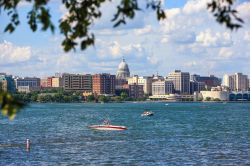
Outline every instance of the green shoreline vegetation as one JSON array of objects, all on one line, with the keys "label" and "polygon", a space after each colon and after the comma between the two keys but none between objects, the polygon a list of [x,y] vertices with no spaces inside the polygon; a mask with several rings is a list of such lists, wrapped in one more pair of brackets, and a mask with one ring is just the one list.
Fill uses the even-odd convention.
[{"label": "green shoreline vegetation", "polygon": [[[119,96],[107,96],[101,95],[97,96],[93,95],[94,94],[84,97],[81,92],[65,91],[61,88],[56,88],[58,89],[48,89],[39,91],[35,91],[28,93],[23,93],[17,92],[13,94],[13,97],[19,101],[26,103],[35,103],[33,102],[42,103],[75,103],[90,102],[94,102],[98,103],[99,102],[103,103],[114,102],[118,102],[140,101],[144,101],[148,100],[148,94],[147,96],[146,94],[144,98],[130,98],[126,92],[122,92]],[[193,99],[187,98],[189,99],[183,99],[180,101],[175,101],[178,102],[202,102],[202,99],[197,99],[199,100],[195,101]],[[213,99],[208,97],[203,101],[208,102],[223,102],[219,99]],[[166,100],[150,100],[153,101],[168,101]]]},{"label": "green shoreline vegetation", "polygon": [[14,94],[13,95],[14,98],[25,103],[30,103],[34,102],[43,103],[72,103],[91,102],[103,102],[105,103],[110,102],[114,102],[133,101],[146,101],[147,97],[142,98],[138,98],[136,99],[128,97],[128,93],[122,92],[120,96],[103,96],[105,95],[94,96],[93,94],[86,97],[82,96],[82,92],[62,91],[64,90],[59,88],[57,89],[50,89],[39,91],[35,91],[28,93],[22,93],[18,92]]}]

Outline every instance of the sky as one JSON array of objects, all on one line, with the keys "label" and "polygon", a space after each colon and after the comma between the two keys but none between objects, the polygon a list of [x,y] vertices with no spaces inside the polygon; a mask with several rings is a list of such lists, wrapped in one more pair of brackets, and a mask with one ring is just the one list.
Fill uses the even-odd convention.
[{"label": "sky", "polygon": [[[95,44],[84,51],[78,50],[67,53],[63,52],[61,45],[63,37],[57,28],[55,34],[40,31],[32,33],[27,24],[26,13],[30,10],[31,6],[23,2],[18,8],[21,24],[13,34],[4,33],[3,31],[8,22],[9,18],[2,12],[0,16],[0,72],[5,72],[9,74],[21,76],[36,76],[40,77],[51,76],[56,72],[79,73],[107,73],[116,74],[117,68],[123,57],[124,57],[129,66],[132,75],[150,75],[158,73],[166,77],[168,73],[177,69],[193,74],[208,75],[213,74],[221,78],[225,74],[231,74],[239,72],[249,75],[250,67],[250,1],[238,0],[235,5],[239,12],[239,16],[245,21],[243,27],[236,31],[231,31],[216,22],[212,14],[207,11],[206,6],[208,0],[165,0],[163,4],[167,17],[164,21],[157,21],[155,13],[146,9],[138,12],[133,20],[128,20],[127,24],[114,29],[110,21],[115,13],[117,3],[106,2],[101,9],[103,14],[101,19],[97,20],[90,30],[95,33],[96,40]],[[49,6],[51,13],[53,22],[57,27],[59,19],[63,17],[67,12],[59,0],[51,0]],[[140,5],[144,5],[144,1],[139,0]]]}]

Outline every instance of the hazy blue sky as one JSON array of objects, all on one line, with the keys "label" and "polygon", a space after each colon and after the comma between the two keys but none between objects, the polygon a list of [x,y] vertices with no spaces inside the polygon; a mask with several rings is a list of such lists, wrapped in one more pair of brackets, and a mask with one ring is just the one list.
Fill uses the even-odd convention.
[{"label": "hazy blue sky", "polygon": [[[249,63],[250,59],[250,1],[237,1],[236,6],[245,22],[244,27],[235,32],[231,32],[216,22],[211,13],[206,10],[206,4],[209,0],[165,0],[164,5],[167,15],[167,19],[158,23],[154,12],[146,10],[137,13],[134,20],[129,20],[127,25],[114,29],[110,23],[116,8],[116,4],[112,3],[107,3],[102,6],[103,17],[95,23],[91,30],[95,32],[96,38],[95,46],[89,48],[85,51],[80,51],[64,53],[61,47],[62,36],[57,28],[54,36],[49,32],[39,32],[33,33],[29,30],[25,13],[32,7],[24,3],[17,9],[20,13],[21,24],[13,34],[2,33],[9,18],[5,15],[0,15],[0,71],[22,76],[47,76],[52,75],[56,72],[83,73],[98,73],[107,72],[115,74],[119,63],[124,55],[132,74],[147,75],[151,75],[157,72],[164,76],[168,73],[176,69],[204,75],[213,74],[221,76],[225,73],[231,74],[237,72],[242,72],[249,75],[250,67]],[[64,16],[66,12],[59,0],[52,0],[49,7],[52,13],[54,25],[58,25],[58,20]],[[143,5],[144,1],[140,1]]]}]

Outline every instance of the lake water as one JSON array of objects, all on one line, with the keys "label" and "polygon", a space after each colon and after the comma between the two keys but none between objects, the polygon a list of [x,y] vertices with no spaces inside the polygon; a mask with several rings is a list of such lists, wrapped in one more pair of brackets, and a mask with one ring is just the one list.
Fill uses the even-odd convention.
[{"label": "lake water", "polygon": [[[14,121],[9,121],[6,117],[0,116],[0,166],[13,165],[104,165],[210,165],[250,165],[250,103],[168,103],[128,103],[106,104],[86,104],[32,104],[16,116]],[[125,131],[95,131],[91,130],[86,126],[94,124],[101,124],[104,118],[109,118],[114,125],[123,125],[129,128]],[[141,117],[141,113],[147,108],[156,114],[151,117]],[[26,152],[25,146],[25,142],[27,138],[31,140],[31,147],[30,152]]]}]

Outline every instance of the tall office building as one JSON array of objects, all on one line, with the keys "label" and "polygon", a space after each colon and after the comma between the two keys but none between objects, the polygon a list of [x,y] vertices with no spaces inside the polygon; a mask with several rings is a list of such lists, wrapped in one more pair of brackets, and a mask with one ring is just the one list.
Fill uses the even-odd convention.
[{"label": "tall office building", "polygon": [[222,85],[228,87],[229,89],[233,91],[235,88],[235,83],[233,77],[227,74],[223,76],[223,81]]},{"label": "tall office building", "polygon": [[248,86],[249,82],[248,77],[247,75],[243,75],[242,73],[236,73],[235,75],[235,79],[236,91],[248,91]]},{"label": "tall office building", "polygon": [[89,74],[81,75],[83,74],[73,74],[63,73],[62,78],[62,85],[64,89],[64,90],[69,91],[76,91],[87,92],[91,92],[92,90],[92,76]]},{"label": "tall office building", "polygon": [[189,72],[181,72],[181,70],[175,70],[174,72],[170,73],[169,74],[167,80],[168,80],[172,81],[174,85],[175,93],[184,94],[190,94],[190,76]]},{"label": "tall office building", "polygon": [[107,94],[111,94],[111,95],[115,94],[115,84],[116,76],[114,75],[112,75],[104,73],[102,74],[96,74],[92,76],[93,86],[93,93],[97,94],[98,95]]},{"label": "tall office building", "polygon": [[229,88],[230,90],[235,91],[248,91],[249,87],[248,88],[249,84],[249,80],[247,75],[243,75],[242,73],[236,73],[233,75],[224,75],[223,80],[223,85]]}]

